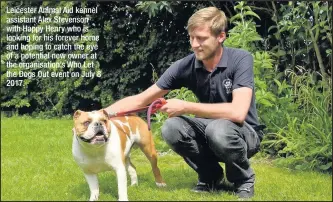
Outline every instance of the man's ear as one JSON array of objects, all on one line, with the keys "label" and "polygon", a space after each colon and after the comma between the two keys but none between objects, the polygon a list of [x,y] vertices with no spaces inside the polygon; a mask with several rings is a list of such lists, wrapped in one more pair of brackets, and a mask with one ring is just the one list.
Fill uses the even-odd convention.
[{"label": "man's ear", "polygon": [[74,113],[73,118],[75,120],[80,116],[83,111],[79,110],[78,110]]},{"label": "man's ear", "polygon": [[226,32],[222,32],[218,35],[217,39],[218,38],[219,43],[223,43],[226,39]]}]

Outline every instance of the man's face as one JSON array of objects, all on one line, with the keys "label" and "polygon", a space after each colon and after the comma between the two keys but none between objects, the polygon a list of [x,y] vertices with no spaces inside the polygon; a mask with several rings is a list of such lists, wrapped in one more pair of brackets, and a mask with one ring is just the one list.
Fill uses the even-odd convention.
[{"label": "man's face", "polygon": [[214,36],[211,32],[209,27],[206,23],[204,25],[196,27],[189,33],[191,47],[195,54],[197,59],[200,60],[206,60],[210,59],[214,56],[216,51],[221,45],[221,44],[225,38],[225,33],[223,32],[219,35],[218,36]]}]

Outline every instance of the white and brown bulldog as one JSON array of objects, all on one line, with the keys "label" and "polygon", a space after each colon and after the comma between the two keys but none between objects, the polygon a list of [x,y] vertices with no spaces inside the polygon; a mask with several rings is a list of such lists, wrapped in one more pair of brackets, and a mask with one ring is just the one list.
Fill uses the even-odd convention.
[{"label": "white and brown bulldog", "polygon": [[98,200],[99,194],[99,189],[97,173],[114,169],[116,173],[118,185],[118,199],[122,201],[128,200],[127,189],[127,177],[126,170],[128,171],[131,181],[131,185],[138,184],[137,174],[134,166],[130,160],[130,151],[133,145],[137,144],[149,160],[151,164],[157,187],[166,186],[161,176],[160,171],[157,165],[157,156],[151,132],[148,129],[146,122],[137,116],[130,116],[116,117],[109,119],[108,114],[104,110],[88,112],[79,110],[75,112],[73,117],[74,121],[72,151],[75,160],[82,169],[90,189],[90,201],[94,200]]}]

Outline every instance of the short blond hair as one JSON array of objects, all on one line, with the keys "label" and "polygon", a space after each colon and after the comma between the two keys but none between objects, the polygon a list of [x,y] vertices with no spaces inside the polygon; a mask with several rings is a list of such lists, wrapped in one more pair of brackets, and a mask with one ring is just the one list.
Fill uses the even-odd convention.
[{"label": "short blond hair", "polygon": [[186,28],[189,33],[195,28],[205,23],[210,23],[210,28],[212,33],[216,36],[220,34],[221,32],[226,31],[227,25],[227,19],[224,12],[215,7],[208,7],[199,10],[196,12],[189,18],[188,23]]}]

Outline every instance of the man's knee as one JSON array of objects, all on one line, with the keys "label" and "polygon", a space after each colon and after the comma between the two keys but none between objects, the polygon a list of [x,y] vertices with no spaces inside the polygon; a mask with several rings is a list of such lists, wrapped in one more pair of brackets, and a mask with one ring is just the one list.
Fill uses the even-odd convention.
[{"label": "man's knee", "polygon": [[168,119],[167,119],[162,127],[162,136],[163,138],[172,149],[177,153],[182,156],[194,156],[199,154],[199,147],[198,142],[194,139],[192,137],[189,133],[193,133],[193,130],[189,124],[180,117],[173,117]]},{"label": "man's knee", "polygon": [[179,117],[171,117],[173,118],[168,118],[164,123],[162,127],[161,132],[163,139],[170,145],[175,145],[177,142],[178,144],[179,139],[181,139],[180,133],[181,127],[180,121],[181,121]]},{"label": "man's knee", "polygon": [[209,146],[214,153],[218,157],[223,161],[235,161],[240,158],[243,154],[245,150],[243,142],[244,142],[237,134],[237,130],[232,122],[228,120],[221,119],[211,122],[206,128],[205,133],[207,140]]},{"label": "man's knee", "polygon": [[220,119],[218,120],[213,121],[209,124],[208,124],[205,130],[205,134],[208,142],[215,143],[217,143],[223,146],[223,147],[227,147],[230,142],[233,138],[234,139],[235,134],[237,133],[232,126],[233,123],[231,121],[223,119]]}]

